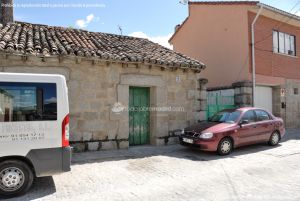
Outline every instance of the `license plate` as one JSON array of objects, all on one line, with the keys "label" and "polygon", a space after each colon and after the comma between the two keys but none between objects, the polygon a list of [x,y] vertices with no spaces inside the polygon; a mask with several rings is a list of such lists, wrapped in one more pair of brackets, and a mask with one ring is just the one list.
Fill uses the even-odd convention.
[{"label": "license plate", "polygon": [[183,137],[183,142],[184,142],[188,143],[193,144],[193,140],[192,139],[184,138]]}]

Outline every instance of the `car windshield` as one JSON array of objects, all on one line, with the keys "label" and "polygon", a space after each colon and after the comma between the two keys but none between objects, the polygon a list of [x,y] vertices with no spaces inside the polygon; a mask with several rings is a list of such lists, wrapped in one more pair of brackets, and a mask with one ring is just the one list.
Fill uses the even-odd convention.
[{"label": "car windshield", "polygon": [[238,119],[241,113],[240,111],[234,110],[224,110],[222,111],[221,111],[212,116],[212,117],[208,120],[212,122],[229,123],[233,123],[237,122]]}]

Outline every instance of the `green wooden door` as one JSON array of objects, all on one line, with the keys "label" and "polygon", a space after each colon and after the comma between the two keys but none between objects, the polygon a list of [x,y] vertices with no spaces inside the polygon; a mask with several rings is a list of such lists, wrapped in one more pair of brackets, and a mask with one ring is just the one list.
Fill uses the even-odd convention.
[{"label": "green wooden door", "polygon": [[216,113],[222,110],[227,109],[231,109],[236,108],[234,102],[234,96],[227,96],[212,94],[207,96],[207,118],[209,118],[213,116]]},{"label": "green wooden door", "polygon": [[149,128],[150,114],[149,110],[150,102],[150,90],[149,88],[137,87],[130,87],[129,92],[130,93],[129,100],[129,142],[130,146],[137,145],[149,144],[150,140],[150,132]]}]

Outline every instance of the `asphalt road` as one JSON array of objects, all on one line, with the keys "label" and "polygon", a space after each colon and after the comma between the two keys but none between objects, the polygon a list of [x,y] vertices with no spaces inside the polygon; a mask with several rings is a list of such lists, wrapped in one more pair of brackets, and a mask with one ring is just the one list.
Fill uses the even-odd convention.
[{"label": "asphalt road", "polygon": [[272,147],[262,144],[238,149],[231,155],[227,157],[221,157],[214,154],[192,150],[176,145],[164,147],[155,147],[145,146],[132,148],[128,150],[84,153],[74,155],[74,162],[71,172],[51,177],[37,179],[33,187],[29,193],[22,197],[10,200],[54,200],[99,200],[103,201],[108,200],[149,200],[153,201],[158,200],[192,200],[241,201],[278,201],[300,201],[300,130],[290,130],[279,146]]}]

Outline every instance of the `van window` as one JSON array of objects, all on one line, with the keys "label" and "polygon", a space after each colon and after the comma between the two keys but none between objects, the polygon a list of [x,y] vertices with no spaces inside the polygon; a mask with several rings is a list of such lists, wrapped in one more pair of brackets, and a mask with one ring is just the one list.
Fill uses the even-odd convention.
[{"label": "van window", "polygon": [[38,121],[53,120],[57,120],[57,92],[55,83],[31,83],[9,82],[0,82],[0,122],[8,122],[31,121]]}]

